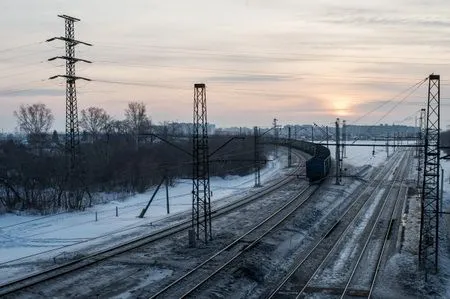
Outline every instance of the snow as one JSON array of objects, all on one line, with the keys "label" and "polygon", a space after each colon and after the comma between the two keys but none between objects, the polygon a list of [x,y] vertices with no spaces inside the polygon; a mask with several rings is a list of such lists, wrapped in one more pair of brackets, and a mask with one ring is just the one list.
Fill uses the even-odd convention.
[{"label": "snow", "polygon": [[[143,219],[137,217],[148,202],[154,190],[117,200],[117,194],[104,194],[105,199],[116,199],[106,203],[97,205],[82,212],[64,213],[42,217],[10,214],[0,215],[0,266],[4,270],[0,275],[0,281],[7,281],[36,269],[30,264],[45,259],[63,260],[89,246],[95,246],[110,239],[110,243],[123,241],[127,234],[139,230],[148,232],[161,226],[161,222],[191,209],[191,180],[178,180],[174,186],[169,188],[171,214],[167,216],[165,190],[161,188]],[[414,198],[409,198],[409,213],[404,216],[404,225],[410,229],[405,235],[403,250],[392,258],[386,266],[391,275],[383,278],[387,285],[390,280],[399,280],[408,269],[414,274],[416,263],[417,239],[419,226],[418,221],[419,202]],[[386,150],[384,146],[375,148],[374,155],[371,147],[347,146],[344,167],[349,167],[348,174],[353,174],[366,168],[371,172],[386,161]],[[254,174],[242,177],[234,176],[223,178],[211,178],[212,201],[225,204],[229,201],[228,197],[250,192],[254,184]],[[440,285],[439,292],[442,297],[450,297],[450,220],[450,215],[444,215],[441,221],[447,235],[442,242],[441,266],[442,270],[439,277],[434,280]],[[261,179],[263,183],[280,176],[279,172],[283,168],[285,156],[280,156],[280,159],[270,162],[261,172]],[[450,211],[450,162],[443,160],[442,165],[445,171],[443,207],[444,211]],[[170,275],[160,269],[156,269],[151,275],[136,288]],[[417,276],[410,275],[408,279],[391,287],[409,287],[414,285],[418,288]],[[299,234],[298,239],[286,240],[285,247],[289,249],[294,244],[301,241],[304,236]],[[355,188],[360,184],[350,180],[346,184],[347,188]],[[329,146],[333,159],[335,151],[334,146]],[[116,206],[120,214],[116,218]],[[361,144],[369,141],[356,141]],[[391,155],[394,148],[389,148]],[[132,289],[128,295],[132,296]],[[97,212],[97,221],[94,219]],[[382,141],[377,143],[384,145]]]},{"label": "snow", "polygon": [[112,297],[113,298],[132,298],[133,296],[133,292],[142,288],[156,281],[158,281],[171,276],[173,271],[172,270],[162,269],[155,269],[150,272],[151,274],[141,281],[132,289],[125,293],[118,296]]},{"label": "snow", "polygon": [[[4,266],[9,262],[26,258],[38,259],[40,253],[51,253],[54,257],[58,257],[66,251],[75,248],[79,248],[96,239],[116,233],[123,232],[144,225],[157,226],[159,222],[173,215],[190,210],[192,199],[191,191],[192,185],[192,180],[179,180],[174,187],[169,187],[170,209],[171,214],[167,215],[165,192],[164,188],[160,189],[143,219],[137,217],[148,202],[154,190],[150,190],[142,194],[136,194],[122,201],[113,201],[98,205],[81,212],[65,213],[42,217],[7,214],[0,216],[0,266]],[[213,192],[212,201],[219,201],[233,195],[241,194],[252,188],[254,184],[254,174],[241,177],[237,176],[229,176],[224,178],[216,177],[211,178],[210,183]],[[282,167],[281,161],[271,161],[261,172],[261,181],[264,183],[276,177]],[[118,210],[118,217],[116,217],[116,206]]]},{"label": "snow", "polygon": [[[450,215],[442,215],[441,220],[441,237],[444,241],[441,241],[440,264],[441,275],[443,282],[443,288],[442,295],[446,298],[450,298]],[[444,177],[442,205],[442,211],[446,212],[450,212],[450,160],[442,160],[441,165],[444,170]]]},{"label": "snow", "polygon": [[[191,194],[192,182],[188,180],[177,180],[175,187],[169,187],[170,207],[171,214],[167,215],[165,192],[164,188],[160,188],[144,219],[137,218],[155,190],[150,190],[142,194],[137,194],[118,201],[118,194],[102,194],[106,203],[96,205],[81,212],[63,213],[42,217],[36,216],[7,214],[0,216],[0,267],[9,269],[0,274],[0,278],[12,279],[16,274],[23,273],[22,265],[45,259],[52,259],[56,262],[61,262],[82,251],[89,246],[93,247],[102,245],[106,242],[120,242],[129,234],[145,227],[146,231],[158,228],[161,222],[173,216],[191,210]],[[216,202],[227,202],[226,198],[235,195],[242,194],[251,190],[254,184],[254,174],[242,177],[230,176],[225,178],[211,177],[212,200]],[[347,147],[347,158],[345,162],[358,166],[370,164],[379,165],[385,158],[382,152],[384,147],[378,148],[374,157],[371,149],[364,147]],[[267,166],[261,170],[261,179],[263,183],[280,176],[279,172],[285,163],[286,157],[280,155],[280,159],[269,162]],[[116,206],[118,210],[118,217],[116,217]]]},{"label": "snow", "polygon": [[[360,140],[353,143],[356,145],[361,144],[372,144],[383,145],[375,147],[375,151],[373,154],[373,147],[369,146],[352,146],[353,142],[347,141],[345,149],[346,154],[344,157],[344,164],[350,164],[353,166],[358,167],[368,165],[375,167],[382,165],[386,160],[387,156],[386,149],[384,141],[364,141]],[[329,146],[330,151],[333,158],[335,157],[335,146]],[[393,153],[394,149],[390,146],[389,151],[390,156]]]}]

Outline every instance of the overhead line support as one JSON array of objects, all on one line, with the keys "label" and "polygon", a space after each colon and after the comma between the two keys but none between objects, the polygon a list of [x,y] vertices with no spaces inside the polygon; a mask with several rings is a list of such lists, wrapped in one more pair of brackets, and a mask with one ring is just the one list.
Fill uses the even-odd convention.
[{"label": "overhead line support", "polygon": [[440,191],[439,187],[440,181],[440,88],[440,75],[431,74],[429,78],[427,111],[425,137],[424,157],[423,178],[421,205],[420,241],[419,250],[419,264],[421,268],[425,273],[425,277],[427,280],[427,275],[437,273],[438,269],[439,229],[439,218],[440,208],[439,203]]},{"label": "overhead line support", "polygon": [[193,161],[192,194],[192,228],[190,234],[190,246],[195,245],[192,234],[195,234],[195,239],[202,240],[205,244],[212,239],[211,216],[211,207],[210,202],[211,198],[210,185],[209,162],[208,128],[207,115],[207,108],[206,85],[202,83],[194,84],[194,98],[193,121]]},{"label": "overhead line support", "polygon": [[81,44],[89,46],[92,46],[92,44],[76,40],[75,37],[75,32],[74,23],[80,21],[80,19],[65,15],[57,15],[65,20],[65,37],[56,37],[48,39],[47,43],[56,40],[61,40],[65,42],[65,46],[66,54],[63,56],[58,56],[48,59],[50,61],[57,59],[63,59],[66,63],[66,74],[53,76],[48,79],[52,79],[61,77],[66,79],[66,121],[65,130],[66,134],[65,139],[65,148],[67,157],[67,161],[69,188],[69,197],[80,202],[80,198],[74,198],[74,195],[77,188],[75,185],[75,181],[79,181],[81,179],[80,168],[80,150],[79,129],[76,84],[76,80],[84,80],[91,81],[88,78],[76,76],[75,65],[78,62],[92,63],[89,60],[81,59],[75,57],[75,49],[76,45]]}]

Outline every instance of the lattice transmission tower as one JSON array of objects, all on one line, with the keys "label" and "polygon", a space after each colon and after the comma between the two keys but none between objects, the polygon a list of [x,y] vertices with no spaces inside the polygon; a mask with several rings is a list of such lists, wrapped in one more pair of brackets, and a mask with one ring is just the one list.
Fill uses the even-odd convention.
[{"label": "lattice transmission tower", "polygon": [[209,162],[208,128],[207,115],[207,106],[206,87],[204,83],[194,84],[194,102],[193,125],[193,188],[192,192],[193,196],[192,201],[192,230],[195,231],[197,241],[202,239],[206,243],[212,239],[211,216],[211,211],[210,200],[211,196],[210,189]]},{"label": "lattice transmission tower", "polygon": [[423,181],[421,207],[421,217],[419,259],[420,265],[426,274],[431,273],[436,273],[438,268],[439,223],[440,169],[440,95],[440,76],[433,74],[429,76],[428,99],[426,125],[425,133]]},{"label": "lattice transmission tower", "polygon": [[86,60],[75,57],[75,47],[80,44],[88,46],[92,46],[92,44],[80,41],[75,39],[75,32],[74,23],[80,21],[80,19],[65,15],[57,15],[65,20],[65,37],[54,37],[47,40],[49,42],[56,40],[60,40],[65,42],[65,56],[58,56],[48,59],[50,61],[57,59],[65,60],[66,68],[66,74],[53,76],[49,79],[54,79],[60,77],[65,78],[66,82],[66,114],[65,137],[65,148],[67,156],[67,163],[68,179],[71,191],[75,188],[75,181],[79,180],[80,172],[80,151],[79,128],[77,103],[76,80],[83,80],[90,81],[90,79],[82,77],[76,76],[75,67],[76,63],[79,62],[91,63],[91,61]]}]

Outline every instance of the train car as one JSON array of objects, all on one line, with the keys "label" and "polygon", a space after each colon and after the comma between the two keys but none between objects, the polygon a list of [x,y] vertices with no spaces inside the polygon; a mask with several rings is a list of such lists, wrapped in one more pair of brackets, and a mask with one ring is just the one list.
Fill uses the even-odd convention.
[{"label": "train car", "polygon": [[306,162],[306,175],[310,182],[319,182],[328,176],[331,168],[331,157],[329,149],[324,146],[316,144],[314,156]]},{"label": "train car", "polygon": [[312,156],[309,160],[306,161],[306,176],[309,180],[312,183],[321,181],[328,176],[331,168],[331,157],[330,150],[326,147],[322,145],[302,140],[291,140],[280,138],[277,139],[268,137],[270,138],[264,138],[265,143],[275,144],[287,146],[289,143],[292,148],[297,149],[308,154]]}]

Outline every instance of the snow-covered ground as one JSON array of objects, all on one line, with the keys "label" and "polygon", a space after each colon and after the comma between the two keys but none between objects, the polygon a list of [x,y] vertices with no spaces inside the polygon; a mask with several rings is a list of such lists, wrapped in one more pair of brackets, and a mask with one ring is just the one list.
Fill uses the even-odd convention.
[{"label": "snow-covered ground", "polygon": [[[443,231],[445,236],[442,236],[443,242],[440,243],[444,246],[441,247],[440,263],[441,279],[444,291],[445,290],[443,294],[445,298],[450,298],[450,214],[446,214],[441,216],[441,236]],[[441,165],[444,170],[444,178],[442,204],[442,211],[449,213],[450,211],[450,160],[442,160]]]},{"label": "snow-covered ground", "polygon": [[[37,254],[63,248],[69,251],[71,246],[80,246],[102,236],[122,231],[145,224],[155,224],[171,215],[191,209],[192,199],[192,180],[177,180],[175,187],[169,187],[170,215],[167,214],[166,205],[166,196],[164,186],[160,189],[143,219],[137,217],[148,202],[154,191],[150,190],[144,193],[134,195],[120,201],[112,201],[89,208],[82,212],[64,213],[42,217],[36,216],[22,216],[11,214],[0,215],[0,266],[4,263]],[[213,177],[210,181],[213,201],[218,201],[232,195],[242,193],[252,188],[254,184],[254,175],[240,176],[230,176],[225,178]],[[276,177],[283,166],[280,161],[271,161],[261,172],[261,179],[262,183]],[[118,211],[118,215],[116,218],[116,206]]]},{"label": "snow-covered ground", "polygon": [[[127,230],[137,228],[142,230],[141,226],[146,225],[147,229],[150,224],[156,227],[159,221],[167,220],[169,216],[191,209],[191,180],[179,180],[174,187],[169,188],[171,214],[167,216],[165,192],[164,187],[160,190],[143,219],[137,217],[150,198],[154,190],[132,196],[122,200],[111,201],[105,204],[100,204],[81,212],[65,213],[43,217],[7,214],[0,216],[0,267],[6,269],[5,265],[12,265],[11,261],[17,260],[17,264],[28,263],[39,260],[43,258],[54,257],[64,252],[74,252],[87,246],[95,245],[98,240],[104,237],[122,233]],[[347,146],[346,151],[346,157],[344,161],[344,167],[349,166],[348,172],[350,176],[362,168],[369,169],[379,166],[386,161],[387,154],[385,146],[371,147]],[[211,178],[212,201],[219,202],[227,197],[245,193],[252,189],[254,182],[254,175],[249,175],[244,177]],[[269,163],[267,167],[261,171],[261,178],[263,183],[278,176],[280,171],[284,168],[286,157],[280,155],[280,159]],[[442,162],[445,171],[444,198],[444,210],[450,211],[450,162]],[[11,267],[9,274],[0,274],[0,280],[13,278],[24,274],[24,268],[18,267]],[[450,272],[450,264],[448,255],[442,255],[442,261]],[[330,146],[330,150],[333,157],[335,152],[334,147]],[[443,216],[449,218],[446,226],[450,229],[450,216]],[[117,237],[114,242],[119,242],[122,237]],[[357,143],[370,143],[364,140]],[[116,206],[119,214],[116,218]],[[392,146],[388,151],[393,152]],[[97,221],[94,219],[97,212]],[[381,146],[385,142],[379,142]],[[450,288],[450,283],[446,283]]]},{"label": "snow-covered ground", "polygon": [[[137,194],[119,201],[115,200],[89,208],[82,212],[64,213],[42,217],[36,216],[8,214],[0,215],[0,265],[27,257],[27,261],[40,258],[39,254],[43,252],[56,254],[62,250],[69,251],[74,248],[81,248],[101,237],[150,223],[155,224],[171,215],[191,209],[191,180],[179,180],[174,187],[169,187],[170,207],[171,214],[167,216],[165,190],[161,188],[152,203],[144,219],[137,217],[148,202],[154,190],[150,190],[142,194]],[[218,201],[228,196],[242,193],[252,188],[254,184],[254,175],[249,175],[243,177],[211,178],[212,201]],[[344,163],[350,163],[356,166],[369,165],[378,165],[383,162],[386,156],[382,152],[384,148],[377,148],[374,156],[371,149],[366,147],[347,147],[347,158]],[[277,161],[270,162],[261,172],[261,179],[263,183],[277,176],[280,170],[284,167],[281,161],[286,158],[283,157]],[[334,154],[334,148],[330,147],[332,154]],[[114,195],[108,194],[104,197],[110,197]],[[116,218],[116,207],[119,212]]]}]

